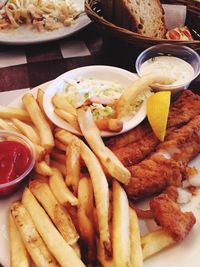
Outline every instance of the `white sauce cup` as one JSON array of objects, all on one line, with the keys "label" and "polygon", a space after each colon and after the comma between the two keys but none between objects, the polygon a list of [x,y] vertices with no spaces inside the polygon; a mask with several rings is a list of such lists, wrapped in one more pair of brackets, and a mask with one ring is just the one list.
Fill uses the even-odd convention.
[{"label": "white sauce cup", "polygon": [[[182,84],[174,85],[162,85],[158,84],[152,85],[152,89],[159,91],[164,90],[170,91],[173,93],[175,93],[181,90],[186,89],[188,88],[190,84],[200,73],[200,56],[192,49],[188,47],[180,45],[168,44],[159,44],[161,45],[156,45],[149,48],[143,51],[138,57],[136,61],[136,69],[137,73],[140,77],[142,76],[141,69],[141,65],[148,60],[155,57],[164,56],[171,56],[179,58],[185,61],[191,65],[194,71],[194,74],[192,78],[191,78],[186,82]],[[166,73],[162,73],[165,74],[166,76]]]}]

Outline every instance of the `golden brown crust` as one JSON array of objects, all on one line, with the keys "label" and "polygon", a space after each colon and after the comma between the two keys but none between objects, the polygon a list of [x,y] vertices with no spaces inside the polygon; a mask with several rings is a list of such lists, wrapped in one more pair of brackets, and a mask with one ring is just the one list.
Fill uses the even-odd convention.
[{"label": "golden brown crust", "polygon": [[196,221],[195,217],[194,216],[191,212],[182,212],[179,207],[168,195],[163,193],[150,201],[150,207],[153,213],[153,215],[156,221],[165,231],[169,233],[176,242],[183,240],[188,234],[192,228]]}]

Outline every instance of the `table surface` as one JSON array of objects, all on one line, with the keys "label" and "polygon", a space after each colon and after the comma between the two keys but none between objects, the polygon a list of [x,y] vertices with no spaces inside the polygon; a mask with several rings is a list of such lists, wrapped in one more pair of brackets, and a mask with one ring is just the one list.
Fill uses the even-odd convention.
[{"label": "table surface", "polygon": [[[91,23],[88,27],[72,36],[65,39],[47,43],[22,46],[16,46],[0,45],[0,92],[6,92],[11,91],[10,94],[6,93],[1,93],[2,97],[0,100],[0,104],[6,104],[10,100],[9,96],[17,96],[15,90],[27,90],[55,78],[66,71],[82,66],[100,64],[120,67],[135,73],[135,61],[138,55],[142,51],[137,47],[124,45],[117,40],[103,36],[101,32]],[[191,84],[190,89],[199,94],[200,84],[200,76]]]}]

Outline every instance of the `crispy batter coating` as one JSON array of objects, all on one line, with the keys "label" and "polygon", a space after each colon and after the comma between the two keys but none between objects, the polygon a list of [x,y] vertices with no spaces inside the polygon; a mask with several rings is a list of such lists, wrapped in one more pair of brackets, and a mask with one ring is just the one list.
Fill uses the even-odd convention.
[{"label": "crispy batter coating", "polygon": [[200,96],[196,94],[189,90],[184,90],[180,95],[172,104],[170,107],[170,110],[168,120],[167,128],[169,128],[174,127],[179,128],[187,123],[193,118],[197,115],[200,114]]},{"label": "crispy batter coating", "polygon": [[130,199],[136,201],[146,198],[159,193],[163,191],[166,187],[171,185],[180,186],[181,182],[184,178],[185,172],[185,168],[182,164],[175,161],[167,159],[162,156],[158,155],[153,156],[150,158],[143,161],[136,165],[130,167],[129,170],[131,173],[132,177],[128,185],[125,186],[125,189]]},{"label": "crispy batter coating", "polygon": [[[147,157],[152,153],[153,153],[160,142],[153,132],[148,122],[144,121],[143,123],[127,133],[125,133],[122,135],[114,137],[106,141],[106,145],[110,147],[120,160],[126,167],[136,164],[143,160]],[[175,132],[181,127],[186,124],[191,120],[197,115],[200,114],[200,96],[193,94],[190,90],[185,90],[172,104],[170,108],[166,138],[166,140],[171,139],[171,133]]]},{"label": "crispy batter coating", "polygon": [[157,224],[161,226],[165,231],[169,233],[176,242],[183,240],[185,238],[192,228],[196,221],[195,217],[194,216],[191,212],[182,212],[179,207],[178,204],[173,201],[167,194],[164,193],[160,195],[151,200],[150,201],[150,207],[153,213],[154,219],[156,220]]},{"label": "crispy batter coating", "polygon": [[167,186],[172,185],[179,186],[182,180],[187,178],[186,164],[200,152],[200,114],[192,120],[187,124],[175,132],[171,136],[172,140],[169,140],[159,145],[155,153],[148,159],[143,160],[139,164],[129,167],[130,173],[131,171],[132,178],[127,186],[124,187],[130,199],[137,200],[162,192]]},{"label": "crispy batter coating", "polygon": [[186,163],[189,163],[195,156],[199,154],[200,150],[200,115],[195,116],[188,124],[187,124],[179,129],[178,129],[174,131],[169,134],[166,141],[162,143],[158,146],[158,151],[161,150],[167,151],[171,156],[174,160],[179,161]]}]

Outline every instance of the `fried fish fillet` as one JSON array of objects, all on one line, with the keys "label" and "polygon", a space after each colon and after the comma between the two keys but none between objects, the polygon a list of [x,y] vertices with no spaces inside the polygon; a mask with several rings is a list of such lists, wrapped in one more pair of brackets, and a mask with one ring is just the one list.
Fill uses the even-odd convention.
[{"label": "fried fish fillet", "polygon": [[176,242],[183,240],[185,238],[192,228],[196,221],[196,220],[192,212],[182,212],[179,207],[177,203],[172,200],[166,193],[163,193],[158,196],[152,199],[149,204],[150,204],[151,211],[153,212],[153,216],[158,225],[160,225],[165,231],[169,233]]},{"label": "fried fish fillet", "polygon": [[[110,139],[106,143],[115,154],[126,167],[133,165],[138,163],[154,152],[156,148],[160,142],[153,132],[148,122],[144,121],[143,123],[127,133],[121,135]],[[200,96],[193,94],[190,90],[185,90],[171,105],[169,114],[167,130],[166,139],[170,139],[168,137],[174,130],[178,129],[186,124],[197,115],[200,114]]]},{"label": "fried fish fillet", "polygon": [[169,135],[167,141],[160,144],[154,153],[149,158],[142,161],[138,164],[132,166],[128,168],[131,173],[132,177],[128,185],[124,186],[129,198],[133,200],[139,200],[143,198],[152,196],[153,194],[157,194],[163,191],[167,186],[171,185],[180,186],[182,180],[186,179],[187,177],[186,167],[188,162],[197,155],[199,154],[200,150],[200,115],[198,115],[187,124],[182,127]]}]

